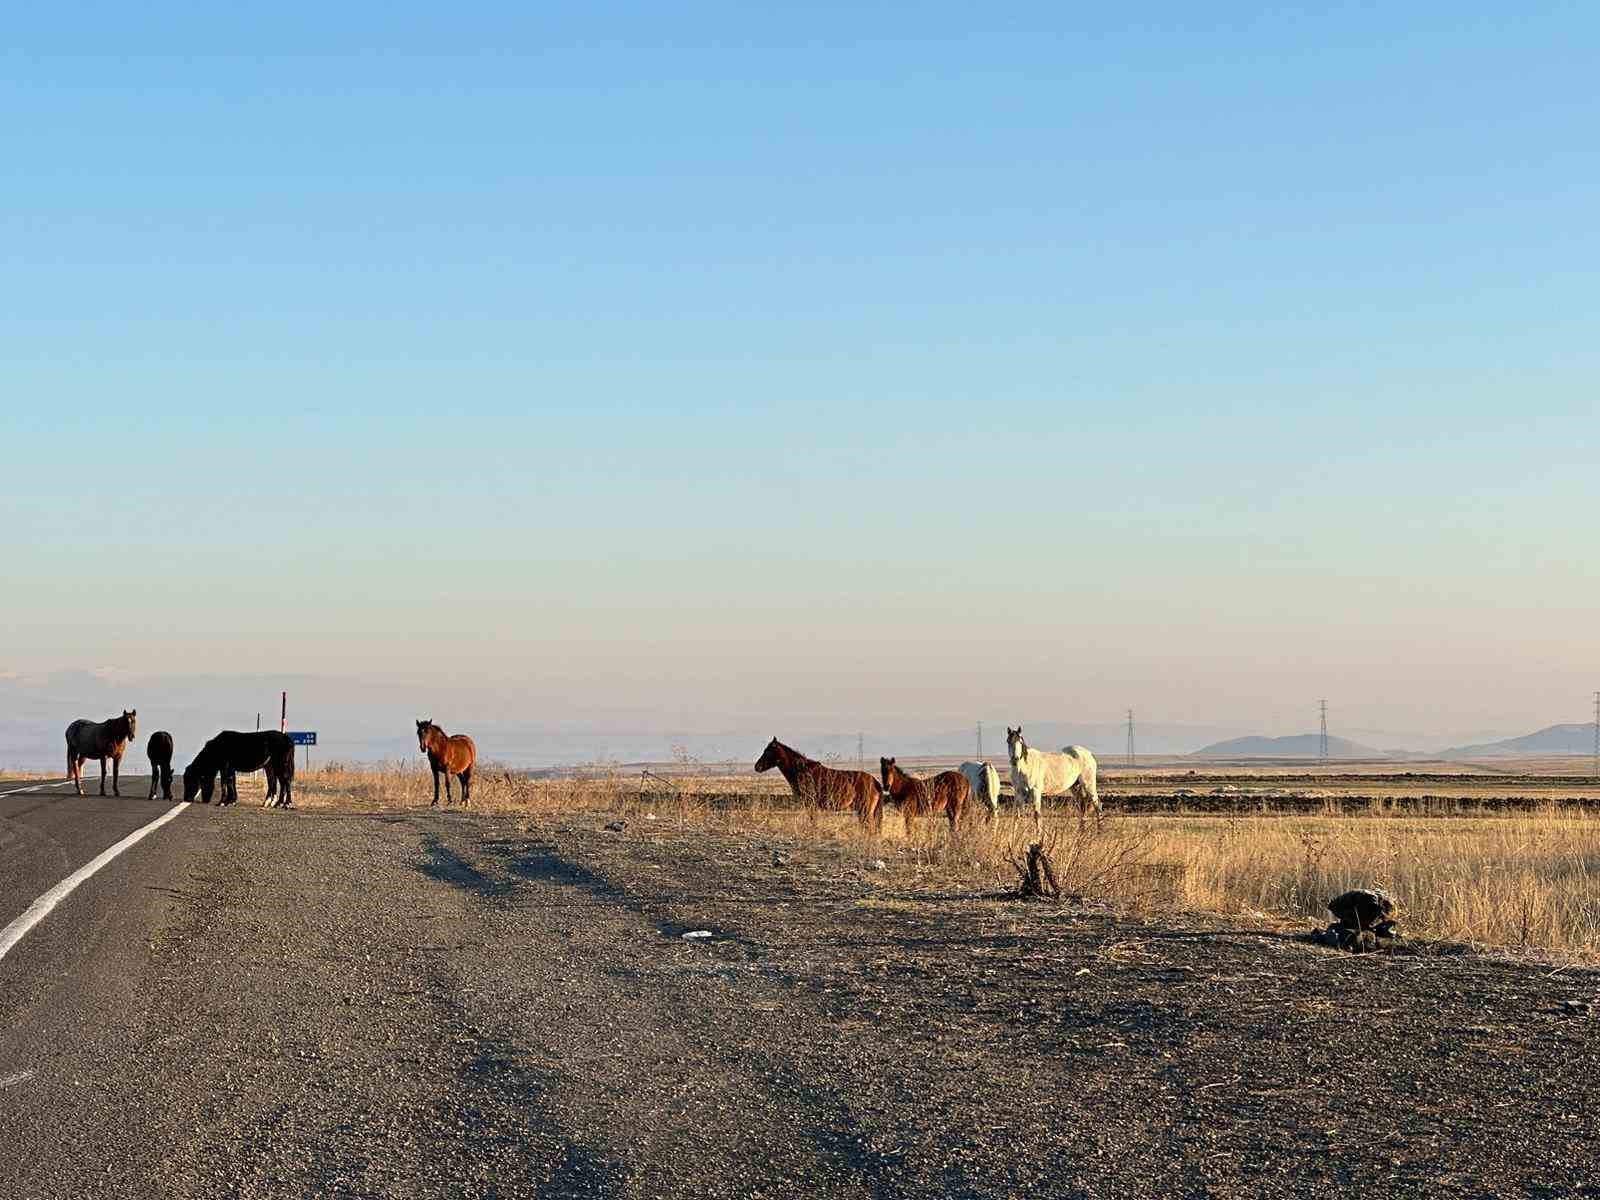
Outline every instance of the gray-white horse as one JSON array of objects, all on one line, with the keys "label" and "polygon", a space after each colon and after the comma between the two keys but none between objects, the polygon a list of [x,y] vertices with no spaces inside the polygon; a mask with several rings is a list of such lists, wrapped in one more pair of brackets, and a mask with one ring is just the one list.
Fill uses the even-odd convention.
[{"label": "gray-white horse", "polygon": [[100,795],[105,796],[106,760],[110,757],[112,765],[113,794],[119,796],[120,763],[127,745],[136,733],[136,710],[126,710],[118,717],[100,723],[82,719],[72,722],[65,731],[68,773],[75,783],[76,794],[82,796],[81,767],[86,759],[98,759],[100,768]]},{"label": "gray-white horse", "polygon": [[1083,746],[1067,746],[1062,753],[1045,752],[1027,746],[1020,727],[1013,730],[1008,727],[1007,740],[1014,789],[1018,802],[1032,805],[1038,827],[1041,821],[1042,798],[1046,795],[1074,795],[1080,802],[1080,817],[1090,805],[1097,815],[1102,811],[1097,789],[1097,765],[1094,755]]},{"label": "gray-white horse", "polygon": [[976,800],[984,805],[991,819],[997,814],[1000,791],[999,777],[994,767],[986,762],[968,761],[960,764],[959,771],[967,779]]}]

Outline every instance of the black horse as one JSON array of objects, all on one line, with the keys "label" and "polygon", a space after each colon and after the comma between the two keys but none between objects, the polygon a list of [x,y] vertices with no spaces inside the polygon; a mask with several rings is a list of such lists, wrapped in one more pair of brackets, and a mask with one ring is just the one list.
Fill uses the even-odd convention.
[{"label": "black horse", "polygon": [[237,803],[236,773],[265,770],[267,782],[266,806],[291,807],[295,756],[293,743],[286,734],[269,730],[254,732],[223,731],[208,741],[184,771],[184,801],[192,801],[198,796],[202,803],[209,803],[217,776],[222,776],[222,788],[218,803],[222,805]]},{"label": "black horse", "polygon": [[174,742],[170,733],[165,731],[156,731],[148,740],[146,750],[151,769],[151,779],[149,799],[154,799],[159,784],[164,799],[171,800],[172,794]]}]

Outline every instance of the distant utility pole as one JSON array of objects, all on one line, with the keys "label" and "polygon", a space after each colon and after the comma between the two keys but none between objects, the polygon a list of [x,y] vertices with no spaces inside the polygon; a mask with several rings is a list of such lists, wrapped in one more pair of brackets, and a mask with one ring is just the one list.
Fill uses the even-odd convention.
[{"label": "distant utility pole", "polygon": [[977,723],[976,732],[976,754],[977,760],[981,762],[983,759],[983,726],[981,721]]},{"label": "distant utility pole", "polygon": [[858,765],[865,769],[864,734],[858,731]]},{"label": "distant utility pole", "polygon": [[1126,711],[1127,719],[1126,752],[1127,766],[1130,769],[1134,768],[1136,763],[1134,717],[1134,711],[1131,707]]},{"label": "distant utility pole", "polygon": [[1594,696],[1594,708],[1595,714],[1592,773],[1595,778],[1600,779],[1600,691],[1595,691]]},{"label": "distant utility pole", "polygon": [[1327,719],[1327,703],[1326,699],[1319,700],[1320,727],[1319,761],[1323,764],[1327,764],[1329,757],[1329,741]]}]

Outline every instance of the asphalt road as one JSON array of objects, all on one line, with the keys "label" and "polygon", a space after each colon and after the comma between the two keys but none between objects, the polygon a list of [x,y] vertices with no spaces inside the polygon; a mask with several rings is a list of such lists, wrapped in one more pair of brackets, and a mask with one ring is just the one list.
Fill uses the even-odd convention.
[{"label": "asphalt road", "polygon": [[[1589,1101],[1600,1060],[1600,974],[1455,957],[1368,961],[1219,925],[1172,930],[1088,910],[1036,908],[955,895],[886,893],[837,852],[637,820],[613,834],[605,814],[501,815],[440,811],[260,810],[258,777],[233,810],[193,805],[89,878],[0,960],[0,1198],[86,1197],[979,1196],[1600,1196],[1600,1124]],[[168,810],[133,779],[121,801],[71,797],[66,786],[0,797],[0,924],[117,838]]]}]

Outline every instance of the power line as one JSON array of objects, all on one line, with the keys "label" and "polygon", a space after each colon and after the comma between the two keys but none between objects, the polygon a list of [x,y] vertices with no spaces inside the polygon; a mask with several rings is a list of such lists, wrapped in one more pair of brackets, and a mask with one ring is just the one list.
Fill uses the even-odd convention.
[{"label": "power line", "polygon": [[1130,707],[1127,711],[1127,727],[1126,748],[1127,766],[1130,770],[1134,768],[1136,763],[1135,743],[1134,710]]},{"label": "power line", "polygon": [[1320,721],[1319,761],[1325,765],[1329,758],[1329,740],[1327,718],[1327,699],[1321,699],[1318,703],[1319,707]]}]

